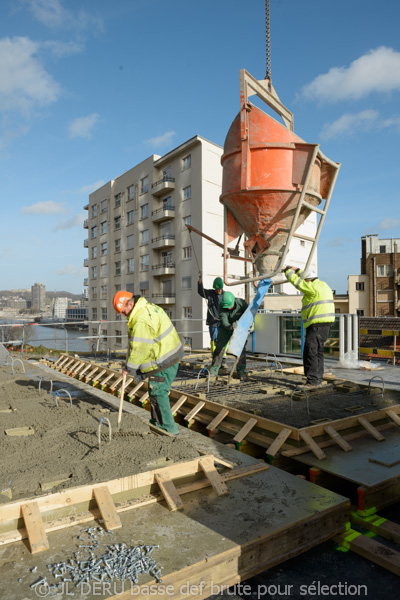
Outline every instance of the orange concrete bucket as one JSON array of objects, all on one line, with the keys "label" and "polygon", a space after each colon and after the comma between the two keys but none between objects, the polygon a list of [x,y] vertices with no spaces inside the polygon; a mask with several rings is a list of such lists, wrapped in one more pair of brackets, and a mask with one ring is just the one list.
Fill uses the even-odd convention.
[{"label": "orange concrete bucket", "polygon": [[330,196],[338,165],[322,155],[317,144],[308,144],[287,127],[248,102],[242,93],[241,103],[242,109],[233,122],[226,137],[222,158],[223,174],[221,201],[226,208],[225,235],[228,243],[244,232],[247,238],[245,247],[256,267],[256,271],[264,276],[271,276],[280,270],[292,237],[313,210],[325,216],[327,206],[322,210],[317,208],[325,197]]}]

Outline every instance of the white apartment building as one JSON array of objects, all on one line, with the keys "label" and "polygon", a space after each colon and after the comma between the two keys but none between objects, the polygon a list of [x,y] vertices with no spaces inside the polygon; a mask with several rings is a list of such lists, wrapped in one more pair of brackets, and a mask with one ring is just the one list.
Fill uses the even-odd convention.
[{"label": "white apartment building", "polygon": [[53,315],[52,313],[53,318],[65,320],[63,319],[66,319],[66,315],[68,306],[69,306],[70,298],[66,297],[59,297],[54,299],[53,310]]},{"label": "white apartment building", "polygon": [[[195,136],[163,156],[153,155],[92,193],[86,206],[88,217],[83,224],[90,234],[83,244],[88,250],[88,258],[83,262],[88,268],[88,276],[85,280],[89,298],[89,335],[96,336],[101,332],[100,349],[123,350],[127,348],[127,335],[126,319],[118,318],[111,303],[115,292],[124,289],[136,294],[144,295],[149,301],[160,305],[168,313],[183,341],[192,348],[205,348],[209,346],[209,333],[205,323],[207,310],[206,302],[197,293],[198,274],[201,270],[204,288],[211,288],[214,278],[223,274],[222,249],[195,233],[190,234],[186,225],[190,225],[223,243],[223,207],[219,200],[222,182],[221,147],[199,136]],[[304,266],[307,257],[297,238],[293,243],[298,245],[290,259],[294,265]],[[244,275],[244,262],[229,260],[229,275],[240,276]],[[244,285],[229,288],[236,296],[245,297]],[[311,222],[302,226],[315,234],[315,212]]]}]

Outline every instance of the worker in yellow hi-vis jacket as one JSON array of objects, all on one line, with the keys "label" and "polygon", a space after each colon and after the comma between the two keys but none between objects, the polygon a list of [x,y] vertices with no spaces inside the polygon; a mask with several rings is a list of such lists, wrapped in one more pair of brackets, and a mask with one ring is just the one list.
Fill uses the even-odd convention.
[{"label": "worker in yellow hi-vis jacket", "polygon": [[301,313],[306,335],[303,353],[304,372],[308,380],[302,389],[311,389],[320,387],[324,371],[324,343],[328,338],[331,325],[335,319],[335,310],[332,291],[328,284],[318,278],[317,273],[310,271],[304,274],[301,269],[293,267],[284,267],[283,271],[290,283],[304,294],[302,301],[302,309]]},{"label": "worker in yellow hi-vis jacket", "polygon": [[141,295],[133,296],[132,292],[120,291],[115,294],[113,301],[113,306],[118,313],[126,316],[128,320],[129,348],[126,365],[123,371],[123,375],[131,374],[137,382],[145,378],[149,378],[149,397],[151,408],[151,417],[150,422],[172,434],[177,435],[179,431],[172,414],[169,401],[169,392],[178,370],[179,362],[183,355],[183,347],[176,331],[165,311],[157,305],[150,303]]}]

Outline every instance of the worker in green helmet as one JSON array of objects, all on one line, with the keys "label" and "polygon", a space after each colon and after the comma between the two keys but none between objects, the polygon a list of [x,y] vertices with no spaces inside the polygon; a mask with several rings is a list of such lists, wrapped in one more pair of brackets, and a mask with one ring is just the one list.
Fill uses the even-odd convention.
[{"label": "worker in green helmet", "polygon": [[221,304],[222,296],[224,292],[223,287],[224,283],[222,277],[216,277],[213,282],[213,289],[204,289],[202,280],[202,276],[200,272],[198,283],[198,292],[200,296],[206,299],[208,308],[206,323],[209,327],[211,351],[213,353],[215,349],[215,346],[218,334],[218,330],[220,322],[219,309]]},{"label": "worker in green helmet", "polygon": [[[209,370],[211,375],[217,375],[221,366],[225,351],[231,337],[236,326],[236,323],[247,309],[248,305],[244,299],[235,297],[232,292],[223,292],[221,304],[219,311],[220,321],[216,345],[213,355],[212,365]],[[237,373],[241,381],[247,381],[246,366],[246,352],[244,348],[237,364]]]}]

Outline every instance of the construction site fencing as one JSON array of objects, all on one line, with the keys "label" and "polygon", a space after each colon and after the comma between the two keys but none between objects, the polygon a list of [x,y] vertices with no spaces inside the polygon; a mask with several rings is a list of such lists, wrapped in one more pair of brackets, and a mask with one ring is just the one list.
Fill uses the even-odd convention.
[{"label": "construction site fencing", "polygon": [[394,365],[400,363],[400,318],[394,317],[360,317],[359,336],[359,353],[361,359],[374,359],[385,360]]}]

